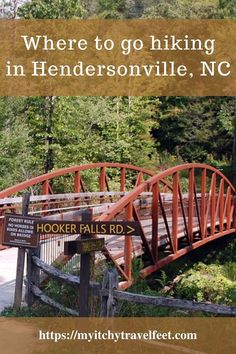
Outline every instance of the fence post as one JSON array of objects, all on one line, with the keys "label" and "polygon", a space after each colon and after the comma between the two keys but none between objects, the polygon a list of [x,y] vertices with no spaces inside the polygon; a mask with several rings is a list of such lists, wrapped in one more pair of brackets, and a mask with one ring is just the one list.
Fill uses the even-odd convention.
[{"label": "fence post", "polygon": [[101,306],[100,313],[100,317],[114,317],[116,309],[117,304],[117,300],[114,297],[114,290],[116,290],[118,286],[118,274],[116,269],[107,269],[107,271],[106,271],[103,279],[102,290]]},{"label": "fence post", "polygon": [[27,256],[27,266],[26,285],[26,291],[25,300],[29,308],[33,305],[35,297],[34,296],[31,290],[31,286],[34,285],[39,286],[40,284],[40,269],[33,263],[32,258],[34,256],[40,258],[40,245],[38,248],[34,249],[28,249]]}]

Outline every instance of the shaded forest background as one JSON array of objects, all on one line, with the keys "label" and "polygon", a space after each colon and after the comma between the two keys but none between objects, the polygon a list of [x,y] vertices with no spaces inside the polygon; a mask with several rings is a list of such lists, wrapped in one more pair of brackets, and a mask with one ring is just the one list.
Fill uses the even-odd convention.
[{"label": "shaded forest background", "polygon": [[[183,162],[205,162],[225,170],[232,179],[233,175],[232,165],[235,161],[236,106],[234,97],[192,97],[187,97],[0,97],[0,189],[22,181],[51,170],[76,164],[101,161],[130,163],[154,169],[158,171]],[[204,1],[180,0],[157,1],[139,0],[33,0],[31,1],[21,1],[20,7],[5,4],[4,17],[39,18],[203,18],[234,18],[236,14],[236,0],[208,0]]]}]

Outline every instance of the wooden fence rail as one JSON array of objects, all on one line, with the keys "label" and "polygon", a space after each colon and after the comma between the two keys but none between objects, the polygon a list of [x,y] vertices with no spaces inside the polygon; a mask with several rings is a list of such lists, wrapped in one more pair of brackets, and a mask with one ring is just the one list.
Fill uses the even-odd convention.
[{"label": "wooden fence rail", "polygon": [[[37,257],[33,255],[32,260],[35,266],[39,268],[45,273],[52,277],[57,279],[58,280],[66,283],[72,285],[79,286],[80,284],[80,277],[65,273],[56,268],[52,266],[47,264]],[[91,290],[95,293],[98,293],[101,287],[99,283],[92,281],[90,281],[90,286]]]},{"label": "wooden fence rail", "polygon": [[39,298],[41,301],[42,302],[54,308],[56,308],[61,311],[64,312],[68,313],[70,315],[75,316],[79,316],[79,312],[66,307],[60,304],[49,297],[42,292],[37,286],[33,285],[31,286],[31,290],[35,297]]},{"label": "wooden fence rail", "polygon": [[[172,308],[181,309],[193,312],[203,312],[217,315],[232,316],[236,316],[236,307],[199,302],[158,296],[150,296],[131,293],[117,290],[118,284],[118,274],[116,269],[107,269],[104,276],[102,285],[94,281],[90,281],[91,296],[99,296],[101,300],[100,317],[114,317],[117,307],[119,301],[125,301],[147,305]],[[39,287],[39,282],[35,274],[39,275],[39,271],[40,269],[48,275],[60,281],[77,287],[79,293],[80,277],[65,273],[46,263],[39,259],[37,255],[31,254],[30,257],[31,258],[30,267],[28,267],[27,282],[27,294],[26,298],[29,306],[31,306],[33,302],[33,298],[37,298],[44,303],[70,315],[75,316],[79,316],[79,312],[75,310],[66,307],[47,296]]]},{"label": "wooden fence rail", "polygon": [[196,312],[196,311],[218,315],[236,316],[236,307],[231,306],[219,305],[208,303],[179,299],[157,296],[150,296],[131,293],[117,290],[118,278],[118,274],[116,270],[107,270],[106,275],[105,273],[102,289],[100,293],[102,297],[101,304],[101,317],[110,317],[114,316],[118,301],[125,301],[147,305],[163,307],[182,309],[189,311]]},{"label": "wooden fence rail", "polygon": [[[28,255],[27,270],[27,278],[26,283],[27,287],[26,300],[28,306],[32,306],[35,297],[40,299],[44,303],[70,315],[79,316],[79,312],[64,306],[55,301],[45,294],[39,287],[40,282],[39,277],[39,270],[41,270],[52,278],[56,279],[61,282],[71,285],[76,286],[79,294],[80,277],[65,273],[54,267],[45,263],[37,256],[34,254],[37,253],[39,255],[38,251],[34,252],[30,251]],[[100,284],[92,281],[90,281],[90,290],[92,296],[99,296],[101,288]]]}]

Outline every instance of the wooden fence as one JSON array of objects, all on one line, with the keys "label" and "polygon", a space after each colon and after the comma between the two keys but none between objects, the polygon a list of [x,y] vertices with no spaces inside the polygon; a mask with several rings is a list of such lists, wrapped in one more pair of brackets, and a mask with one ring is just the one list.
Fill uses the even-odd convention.
[{"label": "wooden fence", "polygon": [[117,270],[107,270],[107,271],[104,277],[102,288],[100,292],[102,297],[101,302],[101,317],[109,317],[114,316],[116,309],[118,301],[125,301],[153,306],[166,307],[171,308],[182,309],[187,310],[193,312],[201,312],[214,314],[219,315],[236,316],[236,307],[230,306],[212,304],[210,303],[198,302],[187,300],[177,299],[169,297],[154,296],[150,296],[131,293],[117,290],[118,278]]},{"label": "wooden fence", "polygon": [[[153,306],[181,309],[193,312],[203,312],[217,315],[236,316],[236,307],[232,307],[223,305],[219,305],[172,298],[171,297],[149,296],[131,293],[117,290],[118,282],[118,274],[116,269],[107,269],[107,270],[104,276],[102,285],[96,282],[90,281],[90,292],[91,296],[99,296],[101,301],[100,317],[110,317],[115,316],[117,306],[119,301],[125,301]],[[48,296],[39,288],[40,284],[40,270],[47,274],[48,276],[58,280],[58,281],[78,287],[78,293],[79,295],[80,277],[68,274],[67,274],[44,262],[39,257],[39,250],[28,251],[27,270],[27,284],[26,301],[30,307],[37,298],[44,303],[60,310],[74,316],[79,316],[79,312],[75,310],[65,307],[52,299]]]},{"label": "wooden fence", "polygon": [[[27,264],[26,293],[26,301],[29,307],[33,304],[36,298],[40,299],[44,303],[60,310],[74,316],[79,316],[79,312],[66,307],[60,304],[52,299],[48,296],[39,288],[40,284],[40,270],[41,270],[50,277],[51,277],[61,282],[77,287],[79,292],[80,281],[80,277],[65,273],[56,268],[52,266],[47,264],[38,257],[39,253],[39,249],[35,251],[29,251],[28,256]],[[100,284],[92,281],[90,281],[90,288],[92,296],[99,296],[101,288]]]}]

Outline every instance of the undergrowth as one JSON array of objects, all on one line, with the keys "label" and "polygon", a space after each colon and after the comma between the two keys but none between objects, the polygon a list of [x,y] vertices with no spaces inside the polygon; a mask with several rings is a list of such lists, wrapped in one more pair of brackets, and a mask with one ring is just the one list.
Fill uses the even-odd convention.
[{"label": "undergrowth", "polygon": [[[157,272],[150,277],[144,280],[139,280],[128,290],[129,292],[155,296],[169,296],[177,298],[228,305],[232,306],[236,306],[236,238],[225,241],[220,240],[213,245],[212,244],[165,267],[164,270]],[[145,305],[136,304],[125,302],[120,302],[117,316],[149,316],[153,317],[160,316],[210,316],[205,314],[180,310],[170,309]],[[139,271],[143,266],[141,260],[134,260],[134,278],[138,278]]]},{"label": "undergrowth", "polygon": [[[167,266],[146,279],[139,279],[139,273],[144,265],[140,258],[133,261],[133,272],[134,284],[128,290],[129,292],[154,296],[168,296],[191,300],[236,306],[236,238],[231,237],[227,240],[219,240],[187,255],[172,263]],[[206,314],[174,309],[137,304],[124,301],[119,301],[116,313],[116,316],[123,317],[161,317],[165,316],[169,317],[211,316]],[[52,298],[67,307],[78,310],[79,291],[77,287],[63,284],[54,280],[49,280],[44,286],[44,291]],[[31,309],[25,308],[18,310],[11,308],[6,308],[1,315],[19,317],[66,316],[66,314],[36,302]],[[104,272],[104,264],[99,268],[95,268],[96,280],[102,281]],[[99,312],[99,303],[97,302],[94,307],[93,316],[98,316]]]}]

